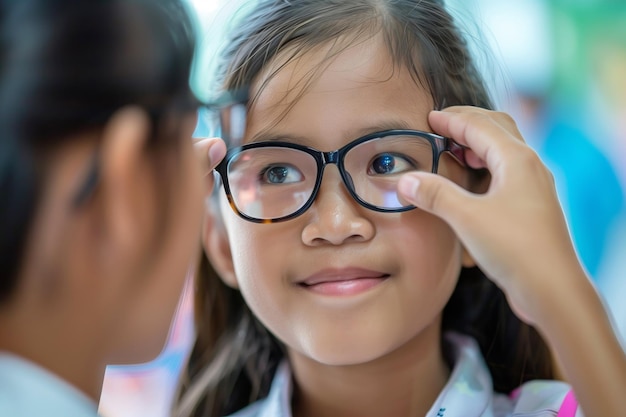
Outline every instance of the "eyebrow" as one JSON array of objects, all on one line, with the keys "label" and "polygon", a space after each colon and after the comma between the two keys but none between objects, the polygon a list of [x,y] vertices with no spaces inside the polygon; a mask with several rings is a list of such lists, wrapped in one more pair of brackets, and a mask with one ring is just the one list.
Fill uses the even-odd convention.
[{"label": "eyebrow", "polygon": [[[347,140],[354,140],[363,136],[377,132],[389,130],[424,130],[418,129],[401,119],[389,118],[378,123],[348,131],[347,133],[341,136]],[[309,137],[287,133],[275,132],[270,128],[259,132],[252,137],[247,143],[284,141],[307,146],[312,146],[313,139]]]}]

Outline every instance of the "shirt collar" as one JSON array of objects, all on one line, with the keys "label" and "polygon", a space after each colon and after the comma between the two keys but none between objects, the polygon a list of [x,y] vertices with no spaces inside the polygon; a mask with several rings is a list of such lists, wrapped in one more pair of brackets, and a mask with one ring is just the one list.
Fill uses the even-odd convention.
[{"label": "shirt collar", "polygon": [[62,379],[41,367],[27,360],[15,355],[0,351],[0,415],[23,416],[45,415],[51,417],[97,417],[97,405],[77,389]]},{"label": "shirt collar", "polygon": [[451,344],[455,361],[453,370],[447,383],[429,411],[425,416],[429,417],[462,417],[491,415],[490,410],[493,398],[492,380],[477,343],[471,338],[457,333],[446,333],[446,340]]},{"label": "shirt collar", "polygon": [[[493,393],[491,376],[481,354],[477,343],[470,337],[455,333],[446,333],[446,340],[451,344],[454,363],[454,367],[450,377],[444,388],[425,417],[477,417],[490,416],[494,394]],[[292,417],[291,410],[291,398],[293,389],[291,372],[287,361],[283,361],[278,367],[268,396],[263,402],[258,417]]]}]

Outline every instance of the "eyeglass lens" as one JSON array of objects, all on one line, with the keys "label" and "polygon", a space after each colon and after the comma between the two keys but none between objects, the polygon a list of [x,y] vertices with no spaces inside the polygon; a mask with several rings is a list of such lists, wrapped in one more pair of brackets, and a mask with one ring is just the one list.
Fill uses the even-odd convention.
[{"label": "eyeglass lens", "polygon": [[[227,166],[227,173],[233,202],[240,212],[249,217],[259,219],[275,219],[291,215],[301,209],[312,199],[320,177],[317,159],[311,154],[303,150],[277,146],[266,146],[246,149],[232,157]],[[393,135],[364,141],[350,148],[339,162],[339,167],[347,187],[361,202],[379,209],[393,211],[406,207],[399,199],[397,193],[397,185],[402,173],[413,170],[432,172],[433,165],[433,144],[425,138],[412,135]]]}]

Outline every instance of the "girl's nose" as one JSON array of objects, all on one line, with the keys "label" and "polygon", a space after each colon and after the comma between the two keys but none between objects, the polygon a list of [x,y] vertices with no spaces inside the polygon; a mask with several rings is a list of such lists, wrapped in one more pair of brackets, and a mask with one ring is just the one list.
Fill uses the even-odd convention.
[{"label": "girl's nose", "polygon": [[305,215],[306,224],[302,232],[302,241],[308,246],[331,245],[339,245],[350,242],[364,242],[370,240],[375,234],[375,228],[372,222],[362,214],[368,210],[360,205],[351,195],[342,180],[337,168],[328,166],[325,170],[319,191],[313,204]]}]

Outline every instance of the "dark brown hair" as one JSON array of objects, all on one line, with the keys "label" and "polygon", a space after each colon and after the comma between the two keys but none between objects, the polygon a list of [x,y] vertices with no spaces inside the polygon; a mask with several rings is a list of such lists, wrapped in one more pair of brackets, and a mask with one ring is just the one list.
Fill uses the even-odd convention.
[{"label": "dark brown hair", "polygon": [[3,199],[0,209],[0,305],[11,297],[17,286],[27,238],[45,179],[47,159],[69,140],[77,140],[81,133],[100,131],[112,115],[122,107],[130,105],[141,107],[150,115],[153,127],[148,146],[152,153],[159,148],[159,160],[172,163],[171,150],[178,149],[180,136],[177,132],[179,111],[193,111],[197,107],[189,87],[189,77],[195,45],[195,41],[190,18],[181,0],[19,0],[0,0],[0,165],[0,194]]},{"label": "dark brown hair", "polygon": [[[288,62],[321,45],[333,43],[328,60],[364,37],[382,35],[394,64],[409,69],[414,81],[431,93],[436,109],[454,105],[471,105],[491,109],[491,100],[468,51],[468,47],[456,25],[440,0],[262,0],[238,27],[226,49],[220,73],[222,88],[237,89],[250,85],[269,62],[280,54]],[[177,416],[218,416],[232,413],[266,395],[277,364],[284,356],[279,342],[261,325],[250,311],[239,293],[224,284],[204,257],[196,276],[195,322],[197,337],[182,383],[178,401]],[[443,331],[454,330],[475,337],[491,371],[496,392],[509,392],[527,380],[553,377],[552,362],[547,346],[535,330],[520,321],[512,312],[503,293],[477,268],[462,269],[457,286],[443,313]]]}]

